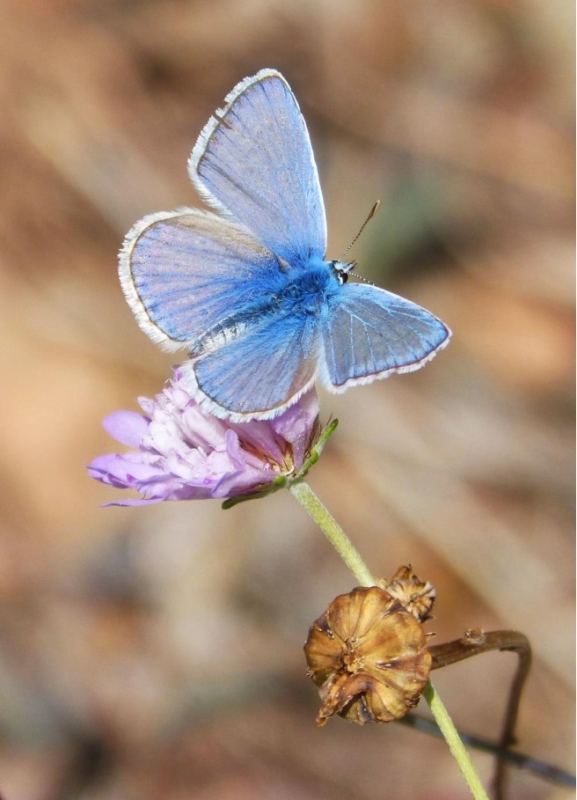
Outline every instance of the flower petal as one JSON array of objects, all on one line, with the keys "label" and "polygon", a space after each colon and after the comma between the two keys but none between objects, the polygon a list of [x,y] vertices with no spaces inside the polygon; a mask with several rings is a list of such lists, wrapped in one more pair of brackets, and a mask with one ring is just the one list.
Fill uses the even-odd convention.
[{"label": "flower petal", "polygon": [[102,424],[107,433],[122,444],[131,447],[139,447],[148,430],[149,420],[145,417],[137,412],[125,410],[119,410],[105,417]]}]

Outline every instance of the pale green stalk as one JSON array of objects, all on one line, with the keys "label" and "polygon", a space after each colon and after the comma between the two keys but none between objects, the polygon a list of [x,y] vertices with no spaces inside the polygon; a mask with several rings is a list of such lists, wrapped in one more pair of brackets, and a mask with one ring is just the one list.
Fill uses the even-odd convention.
[{"label": "pale green stalk", "polygon": [[356,578],[360,585],[368,587],[376,585],[374,579],[368,568],[342,529],[310,488],[308,484],[301,480],[291,484],[289,490],[303,506],[318,525]]},{"label": "pale green stalk", "polygon": [[430,708],[435,720],[445,739],[453,756],[459,767],[475,800],[489,800],[487,795],[473,766],[472,762],[446,709],[438,694],[429,680],[424,690],[423,695]]},{"label": "pale green stalk", "polygon": [[[376,581],[354,546],[323,504],[319,500],[309,486],[301,479],[289,485],[289,490],[319,526],[351,571],[360,585],[368,587],[376,585]],[[474,800],[488,800],[488,797],[476,773],[470,758],[446,709],[429,680],[423,694],[440,729],[466,781]]]}]

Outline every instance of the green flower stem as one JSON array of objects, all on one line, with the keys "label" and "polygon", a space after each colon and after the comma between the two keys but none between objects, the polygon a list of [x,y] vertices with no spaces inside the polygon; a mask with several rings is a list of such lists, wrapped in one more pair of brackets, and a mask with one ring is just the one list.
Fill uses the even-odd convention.
[{"label": "green flower stem", "polygon": [[289,490],[293,495],[303,506],[318,525],[349,568],[361,586],[369,587],[376,585],[375,579],[355,548],[342,529],[307,484],[302,479],[290,484]]},{"label": "green flower stem", "polygon": [[[376,585],[376,581],[355,548],[342,529],[306,483],[302,480],[297,480],[288,487],[290,491],[319,526],[351,571],[360,585],[368,587]],[[474,800],[488,800],[488,797],[475,771],[469,756],[447,711],[439,696],[429,680],[426,686],[423,695],[466,781]]]},{"label": "green flower stem", "polygon": [[424,690],[423,695],[449,747],[450,751],[455,759],[475,800],[488,800],[488,797],[473,766],[472,762],[446,709],[430,680],[429,680]]}]

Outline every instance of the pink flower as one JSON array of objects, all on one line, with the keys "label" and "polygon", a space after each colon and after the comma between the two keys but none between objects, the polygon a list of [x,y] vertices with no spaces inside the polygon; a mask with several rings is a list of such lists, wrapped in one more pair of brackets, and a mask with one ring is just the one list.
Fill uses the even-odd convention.
[{"label": "pink flower", "polygon": [[282,414],[271,420],[252,420],[241,424],[216,418],[195,402],[185,387],[180,370],[176,368],[173,380],[154,399],[138,398],[144,414],[131,411],[117,411],[105,418],[102,424],[107,432],[124,445],[135,448],[125,453],[99,456],[88,467],[90,475],[101,482],[120,488],[131,488],[141,493],[142,498],[117,501],[111,505],[140,505],[164,501],[213,498],[224,499],[260,492],[298,473],[310,453],[318,431],[318,397],[313,389]]}]

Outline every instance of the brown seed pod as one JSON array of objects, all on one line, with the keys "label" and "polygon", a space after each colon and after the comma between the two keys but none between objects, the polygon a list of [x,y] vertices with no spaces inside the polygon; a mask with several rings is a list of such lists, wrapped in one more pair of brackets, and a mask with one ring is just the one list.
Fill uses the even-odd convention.
[{"label": "brown seed pod", "polygon": [[336,713],[360,724],[370,721],[389,722],[404,716],[418,701],[427,681],[431,664],[431,657],[426,647],[427,637],[420,622],[386,591],[376,586],[368,588],[358,587],[349,593],[338,596],[329,606],[327,610],[311,627],[305,647],[309,675],[319,687],[322,703],[317,720],[317,725],[323,725],[329,717]]},{"label": "brown seed pod", "polygon": [[400,567],[390,581],[385,579],[378,581],[379,586],[398,599],[405,608],[413,614],[419,621],[424,622],[431,618],[430,614],[436,597],[436,590],[430,582],[421,581],[415,574],[410,565]]}]

